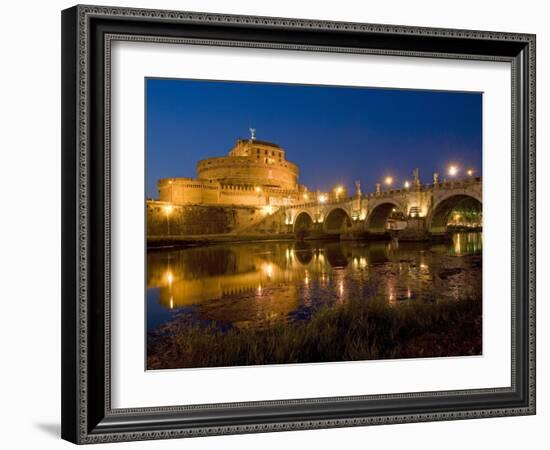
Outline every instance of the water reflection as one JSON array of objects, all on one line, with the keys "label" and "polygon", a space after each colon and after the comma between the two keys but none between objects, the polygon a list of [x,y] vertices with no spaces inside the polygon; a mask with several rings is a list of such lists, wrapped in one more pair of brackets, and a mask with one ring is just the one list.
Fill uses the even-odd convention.
[{"label": "water reflection", "polygon": [[193,323],[214,323],[221,327],[260,327],[277,320],[287,321],[306,320],[322,305],[334,305],[346,302],[349,298],[380,299],[392,303],[423,300],[456,299],[481,295],[481,233],[457,233],[451,242],[443,244],[380,242],[272,242],[221,245],[149,253],[147,258],[148,330],[155,328],[178,314]]}]

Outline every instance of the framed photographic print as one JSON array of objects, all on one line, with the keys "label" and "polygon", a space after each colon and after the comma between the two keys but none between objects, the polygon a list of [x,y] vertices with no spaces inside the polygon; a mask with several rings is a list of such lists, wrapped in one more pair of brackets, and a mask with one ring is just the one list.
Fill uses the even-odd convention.
[{"label": "framed photographic print", "polygon": [[62,437],[76,443],[86,443],[535,414],[535,35],[89,6],[76,6],[62,12],[62,185],[63,189],[62,396]]}]

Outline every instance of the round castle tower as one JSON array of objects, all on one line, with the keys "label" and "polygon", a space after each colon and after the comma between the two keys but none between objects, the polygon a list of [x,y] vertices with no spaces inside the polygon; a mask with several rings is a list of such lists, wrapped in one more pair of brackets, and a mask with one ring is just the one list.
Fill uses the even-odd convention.
[{"label": "round castle tower", "polygon": [[251,129],[252,134],[250,139],[239,139],[226,156],[209,158],[197,162],[197,179],[185,178],[162,179],[158,181],[159,197],[161,201],[183,204],[235,204],[257,206],[269,204],[288,204],[299,198],[299,194],[307,190],[298,184],[298,167],[285,159],[285,151],[278,144],[257,140],[253,129]]}]

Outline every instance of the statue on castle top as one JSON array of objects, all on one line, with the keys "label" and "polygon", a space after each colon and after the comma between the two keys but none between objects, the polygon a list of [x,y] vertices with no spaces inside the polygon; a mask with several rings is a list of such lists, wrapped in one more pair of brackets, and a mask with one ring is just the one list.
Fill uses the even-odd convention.
[{"label": "statue on castle top", "polygon": [[256,130],[255,128],[249,128],[249,130],[251,134],[250,140],[253,141],[256,139],[256,134],[255,136]]},{"label": "statue on castle top", "polygon": [[356,196],[359,197],[363,194],[361,192],[360,181],[358,180],[356,181],[355,182],[356,192]]}]

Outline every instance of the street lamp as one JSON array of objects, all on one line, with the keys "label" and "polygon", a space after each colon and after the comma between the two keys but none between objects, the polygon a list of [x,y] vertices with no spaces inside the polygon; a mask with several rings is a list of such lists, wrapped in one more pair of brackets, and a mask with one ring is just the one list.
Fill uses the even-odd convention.
[{"label": "street lamp", "polygon": [[322,194],[320,195],[319,195],[318,199],[319,203],[324,204],[326,201],[327,200],[326,195]]},{"label": "street lamp", "polygon": [[473,176],[474,172],[474,170],[472,169],[468,169],[467,171],[467,175],[471,177]]},{"label": "street lamp", "polygon": [[405,181],[404,184],[404,188],[406,189],[410,188],[410,183],[409,181]]},{"label": "street lamp", "polygon": [[384,182],[387,186],[391,186],[392,185],[394,180],[392,176],[386,176],[384,180]]},{"label": "street lamp", "polygon": [[459,168],[455,165],[451,165],[450,167],[449,165],[448,172],[449,176],[453,177],[457,175],[459,171]]},{"label": "street lamp", "polygon": [[343,191],[343,187],[341,186],[337,186],[334,190],[335,192],[336,200],[338,200],[340,195],[341,195]]}]

